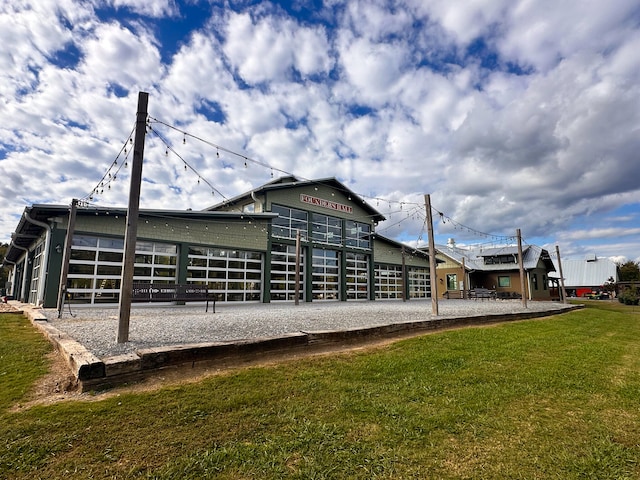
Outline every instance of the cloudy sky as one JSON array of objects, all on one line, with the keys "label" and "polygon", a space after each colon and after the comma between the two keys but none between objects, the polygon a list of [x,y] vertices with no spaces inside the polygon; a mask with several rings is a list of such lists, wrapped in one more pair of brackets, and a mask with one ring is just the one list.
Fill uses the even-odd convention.
[{"label": "cloudy sky", "polygon": [[0,2],[0,241],[8,241],[25,206],[35,203],[69,204],[74,197],[102,205],[127,206],[129,153],[123,151],[134,125],[139,91],[149,92],[150,127],[145,148],[141,208],[202,209],[288,173],[310,180],[335,176],[389,218],[377,228],[381,234],[411,243],[426,243],[424,194],[431,194],[437,243],[452,237],[460,244],[497,242],[521,228],[525,243],[560,249],[563,257],[580,258],[587,254],[640,261],[640,4],[635,0],[395,0],[294,0],[290,2],[131,0],[17,0]]}]

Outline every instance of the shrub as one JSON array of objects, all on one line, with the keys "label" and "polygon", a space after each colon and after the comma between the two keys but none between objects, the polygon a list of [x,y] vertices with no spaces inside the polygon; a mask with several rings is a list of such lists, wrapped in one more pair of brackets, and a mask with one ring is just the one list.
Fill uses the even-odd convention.
[{"label": "shrub", "polygon": [[630,289],[625,289],[619,296],[619,302],[628,305],[639,305],[639,298],[637,294],[634,290]]}]

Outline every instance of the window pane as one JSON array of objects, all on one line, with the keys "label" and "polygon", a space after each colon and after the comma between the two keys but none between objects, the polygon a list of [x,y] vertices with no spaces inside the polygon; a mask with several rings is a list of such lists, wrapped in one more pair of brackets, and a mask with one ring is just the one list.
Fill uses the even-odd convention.
[{"label": "window pane", "polygon": [[82,235],[74,235],[72,242],[72,246],[93,247],[97,247],[98,240],[97,237],[94,237]]},{"label": "window pane", "polygon": [[123,254],[119,252],[114,252],[100,251],[98,255],[98,261],[111,262],[118,263],[122,263],[123,258]]},{"label": "window pane", "polygon": [[98,264],[97,271],[97,275],[121,275],[121,266],[99,265]]},{"label": "window pane", "polygon": [[94,266],[92,265],[80,264],[75,264],[71,263],[69,266],[69,274],[76,274],[93,275],[94,273]]},{"label": "window pane", "polygon": [[76,260],[95,261],[96,255],[96,251],[90,250],[78,250],[72,249],[70,259],[72,260]]},{"label": "window pane", "polygon": [[109,249],[120,250],[124,249],[124,239],[119,239],[99,238],[99,244],[101,249]]}]

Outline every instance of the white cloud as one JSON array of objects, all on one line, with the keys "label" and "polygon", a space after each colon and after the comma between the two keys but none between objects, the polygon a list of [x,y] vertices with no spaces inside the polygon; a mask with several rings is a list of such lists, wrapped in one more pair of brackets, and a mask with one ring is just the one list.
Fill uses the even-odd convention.
[{"label": "white cloud", "polygon": [[226,40],[223,49],[231,65],[235,67],[244,81],[250,84],[257,84],[268,81],[284,81],[290,78],[295,70],[305,77],[310,75],[327,73],[331,67],[331,61],[328,55],[328,42],[322,28],[313,29],[299,26],[289,20],[271,16],[254,18],[250,13],[237,14],[231,12],[226,27]]},{"label": "white cloud", "polygon": [[[615,0],[604,5],[594,1],[544,2],[471,0],[464,7],[442,0],[324,2],[324,8],[299,19],[289,16],[283,7],[267,2],[223,8],[213,5],[211,18],[198,22],[199,28],[176,39],[158,27],[163,17],[181,18],[180,5],[170,0],[114,0],[100,4],[100,18],[94,11],[98,3],[46,0],[0,4],[0,41],[12,47],[0,51],[0,160],[6,184],[0,187],[5,214],[0,224],[6,232],[15,227],[13,216],[29,201],[67,202],[91,189],[109,166],[134,123],[137,91],[149,91],[151,115],[210,141],[306,178],[337,176],[358,192],[407,204],[422,205],[424,193],[431,193],[434,206],[458,221],[482,231],[511,234],[517,228],[546,242],[559,238],[565,251],[578,253],[591,247],[633,258],[638,256],[637,232],[612,242],[624,232],[635,232],[637,216],[627,213],[638,205],[640,191],[637,184],[640,144],[640,36],[637,1]],[[207,206],[219,200],[195,174],[186,175],[180,159],[164,155],[164,142],[148,135],[143,205],[175,208]],[[270,169],[251,165],[245,170],[238,158],[225,152],[219,160],[213,147],[191,138],[183,145],[181,133],[153,124],[199,172],[229,197],[270,179]],[[390,214],[391,233],[413,239],[423,230],[423,207]],[[126,171],[100,201],[120,205],[127,194]],[[437,234],[457,237],[465,233],[438,222]],[[384,214],[398,206],[376,201]],[[482,54],[470,52],[475,47],[486,49]]]},{"label": "white cloud", "polygon": [[402,69],[406,61],[406,49],[402,44],[373,43],[361,38],[350,38],[344,35],[340,42],[339,47],[341,64],[350,85],[344,87],[342,93],[346,100],[376,107],[380,107],[391,100],[391,96],[397,91],[395,87],[402,74]]},{"label": "white cloud", "polygon": [[440,23],[444,29],[452,35],[459,44],[466,45],[476,38],[485,35],[491,26],[503,20],[504,12],[512,2],[489,0],[472,0],[466,1],[463,9],[460,4],[444,0],[437,0],[429,2],[421,2],[417,0],[413,2],[417,10],[432,17]]},{"label": "white cloud", "polygon": [[159,81],[164,72],[164,67],[160,62],[160,55],[154,39],[146,31],[139,29],[136,33],[116,23],[98,25],[92,37],[85,40],[82,46],[84,57],[82,64],[79,69],[85,81],[89,82],[92,88],[103,88],[107,91],[109,86],[116,85],[128,90],[134,89],[148,90]]},{"label": "white cloud", "polygon": [[127,8],[136,13],[147,16],[154,17],[173,16],[177,14],[179,10],[176,4],[175,0],[107,0],[107,3],[118,9]]}]

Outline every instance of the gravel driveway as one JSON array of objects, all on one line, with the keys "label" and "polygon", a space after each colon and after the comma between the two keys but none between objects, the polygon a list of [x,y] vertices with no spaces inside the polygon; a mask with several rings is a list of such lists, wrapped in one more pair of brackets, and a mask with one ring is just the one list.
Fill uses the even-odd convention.
[{"label": "gravel driveway", "polygon": [[[119,313],[117,308],[72,307],[72,317],[67,308],[59,320],[57,310],[51,309],[42,310],[50,323],[59,330],[67,333],[99,358],[103,358],[133,352],[138,349],[163,346],[277,337],[292,333],[346,330],[408,322],[422,321],[432,319],[432,305],[430,300],[412,300],[407,302],[395,301],[346,302],[325,302],[303,303],[297,306],[291,303],[251,304],[217,304],[215,313],[210,310],[205,314],[205,305],[171,306],[133,306],[130,317],[129,342],[121,344],[116,343]],[[561,311],[569,306],[556,302],[528,302],[528,308],[523,308],[521,300],[439,300],[439,318],[471,317],[481,315],[544,311]]]}]

